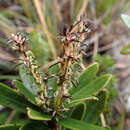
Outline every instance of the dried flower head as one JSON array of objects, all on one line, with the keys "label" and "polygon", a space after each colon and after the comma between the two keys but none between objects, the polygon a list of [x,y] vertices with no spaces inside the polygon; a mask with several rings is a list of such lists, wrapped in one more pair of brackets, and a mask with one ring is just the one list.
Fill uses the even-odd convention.
[{"label": "dried flower head", "polygon": [[91,27],[92,23],[88,20],[83,18],[80,18],[80,20],[76,21],[73,25],[69,27],[65,26],[64,27],[61,33],[61,41],[64,43],[68,44],[74,42],[78,42],[82,43],[90,32],[91,32],[92,26]]},{"label": "dried flower head", "polygon": [[19,50],[20,46],[23,46],[25,49],[26,44],[25,43],[28,39],[24,36],[22,36],[22,34],[20,32],[16,34],[11,34],[11,37],[8,43],[13,43],[11,45],[12,49],[17,50]]}]

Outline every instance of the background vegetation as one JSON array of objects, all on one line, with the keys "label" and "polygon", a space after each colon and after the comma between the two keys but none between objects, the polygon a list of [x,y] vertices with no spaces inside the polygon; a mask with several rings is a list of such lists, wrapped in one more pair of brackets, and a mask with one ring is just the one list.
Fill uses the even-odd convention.
[{"label": "background vegetation", "polygon": [[[15,60],[18,56],[8,45],[9,36],[13,33],[19,32],[23,32],[29,39],[29,47],[34,54],[37,60],[40,67],[40,70],[44,72],[49,64],[57,58],[57,57],[62,55],[62,46],[60,41],[59,36],[64,24],[70,25],[78,18],[83,14],[86,14],[87,18],[93,21],[96,29],[93,31],[89,38],[86,42],[90,45],[84,48],[83,62],[86,68],[90,64],[95,62],[99,62],[99,70],[97,74],[99,77],[99,75],[108,73],[113,75],[111,82],[108,85],[105,90],[103,90],[97,95],[100,100],[98,102],[94,100],[90,101],[87,101],[86,110],[89,115],[85,116],[84,120],[89,123],[98,125],[110,128],[114,130],[130,130],[130,119],[129,115],[130,109],[130,99],[129,101],[130,83],[129,81],[130,77],[130,56],[122,56],[120,53],[122,47],[130,43],[129,32],[130,32],[121,19],[120,15],[123,13],[130,14],[129,10],[130,6],[129,0],[62,0],[5,0],[0,0],[0,78],[1,82],[6,84],[13,88],[14,86],[11,80],[19,80],[20,78],[18,69],[16,66],[17,61]],[[24,124],[28,122],[26,114],[20,112],[10,108],[1,106],[0,111],[0,124],[6,124],[15,123]],[[85,106],[79,105],[71,114],[72,118],[81,119],[82,117],[73,113],[81,113],[81,109]],[[91,116],[94,112],[96,117]],[[0,103],[2,99],[0,96]]]}]

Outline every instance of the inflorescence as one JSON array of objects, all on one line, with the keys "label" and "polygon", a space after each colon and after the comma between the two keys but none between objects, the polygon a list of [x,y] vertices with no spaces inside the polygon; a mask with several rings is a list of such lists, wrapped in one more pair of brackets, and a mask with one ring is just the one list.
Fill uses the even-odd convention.
[{"label": "inflorescence", "polygon": [[[48,93],[47,82],[48,77],[44,77],[42,76],[36,61],[35,57],[32,52],[28,49],[27,44],[27,38],[22,36],[20,33],[16,34],[12,34],[11,39],[11,46],[14,50],[18,51],[20,61],[24,66],[29,74],[33,77],[35,83],[39,91],[37,96],[36,99],[36,103],[47,112],[51,112],[53,116],[57,116],[61,115],[63,111],[66,111],[65,104],[70,102],[71,96],[69,93],[70,88],[71,84],[74,84],[73,77],[73,69],[72,69],[74,64],[79,62],[81,58],[80,48],[83,43],[86,39],[91,31],[91,22],[84,18],[81,18],[77,21],[71,26],[67,28],[63,28],[63,32],[61,34],[60,38],[62,43],[63,49],[63,56],[59,58],[57,63],[59,67],[60,72],[56,75],[51,76],[50,74],[49,78],[54,76],[58,79],[57,84],[57,89],[53,94],[53,99],[49,97]],[[77,79],[76,82],[78,83]]]}]

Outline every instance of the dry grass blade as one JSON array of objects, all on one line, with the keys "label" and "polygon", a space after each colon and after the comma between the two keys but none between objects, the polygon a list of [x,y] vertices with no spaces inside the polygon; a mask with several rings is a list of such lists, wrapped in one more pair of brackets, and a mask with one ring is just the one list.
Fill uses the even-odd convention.
[{"label": "dry grass blade", "polygon": [[48,40],[49,45],[51,49],[53,56],[53,58],[56,58],[56,53],[55,46],[54,48],[53,42],[51,38],[50,33],[48,30],[46,20],[45,22],[45,17],[44,17],[41,5],[42,5],[40,1],[38,0],[33,0],[35,6],[39,17],[40,21],[42,25],[42,29],[46,35]]},{"label": "dry grass blade", "polygon": [[12,111],[6,121],[5,124],[9,124],[13,119],[16,114],[16,110],[12,110]]},{"label": "dry grass blade", "polygon": [[88,0],[84,0],[84,1],[77,16],[77,20],[78,19],[84,14],[85,14],[86,9],[88,4]]}]

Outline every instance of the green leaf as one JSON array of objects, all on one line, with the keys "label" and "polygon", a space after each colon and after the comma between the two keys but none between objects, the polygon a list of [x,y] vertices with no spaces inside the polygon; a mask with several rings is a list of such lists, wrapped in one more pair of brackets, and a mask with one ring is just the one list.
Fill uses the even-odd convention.
[{"label": "green leaf", "polygon": [[10,124],[8,125],[0,125],[0,130],[19,130],[20,126],[21,125]]},{"label": "green leaf", "polygon": [[121,17],[126,25],[128,26],[129,29],[130,27],[130,16],[129,16],[125,14],[121,14]]},{"label": "green leaf", "polygon": [[[71,112],[70,117],[78,120],[82,120],[81,119],[84,113],[84,111],[86,108],[86,104],[84,103],[81,104],[73,108],[75,109],[72,110],[72,114]],[[85,104],[85,105],[84,106],[84,104]],[[79,115],[79,113],[80,113],[80,114]]]},{"label": "green leaf", "polygon": [[43,113],[36,111],[30,108],[29,107],[27,113],[29,117],[30,118],[36,120],[51,120],[52,117]]},{"label": "green leaf", "polygon": [[48,44],[44,39],[43,37],[43,33],[41,31],[33,30],[30,34],[30,42],[29,47],[34,54],[39,64],[42,65],[47,63],[51,57],[50,53],[51,51],[51,49]]},{"label": "green leaf", "polygon": [[7,109],[6,111],[1,111],[0,114],[0,124],[4,124],[6,121],[10,113],[11,112]]},{"label": "green leaf", "polygon": [[26,73],[28,72],[26,68],[22,65],[19,67],[20,76],[23,83],[26,88],[35,95],[37,95],[38,91],[38,90],[34,81],[33,77]]},{"label": "green leaf", "polygon": [[103,88],[107,86],[110,81],[112,77],[112,76],[108,74],[104,74],[106,75],[103,75],[94,80],[93,80],[86,86],[81,89],[77,92],[72,95],[72,99],[74,100],[77,99],[88,98],[86,97],[91,96]]},{"label": "green leaf", "polygon": [[[6,118],[6,123],[5,121],[6,125],[8,122],[11,123],[16,124],[20,124],[21,126],[25,124],[26,123],[30,122],[30,119],[29,118],[25,118],[25,112],[24,114],[19,111],[11,110],[10,111],[8,118]],[[11,121],[9,120],[9,116],[12,115],[13,115],[13,117]],[[9,110],[8,109],[8,111],[9,111]]]},{"label": "green leaf", "polygon": [[0,75],[0,80],[5,80],[6,79],[10,80],[19,79],[19,76],[9,75]]},{"label": "green leaf", "polygon": [[107,98],[107,92],[105,91],[101,91],[97,96],[99,100],[98,101],[94,100],[88,101],[86,102],[86,106],[87,110],[86,108],[86,113],[83,120],[86,122],[94,124],[95,123],[96,123],[99,118],[100,113],[103,112]]},{"label": "green leaf", "polygon": [[60,125],[66,128],[68,128],[76,130],[107,130],[107,129],[94,125],[90,124],[77,120],[69,118],[65,118],[67,119],[61,119],[59,122]]},{"label": "green leaf", "polygon": [[35,106],[29,102],[15,91],[4,84],[2,83],[0,83],[0,104],[6,106],[10,107],[17,110],[24,112],[26,112],[26,107],[31,107],[35,108]]},{"label": "green leaf", "polygon": [[94,63],[90,65],[85,69],[87,70],[84,70],[78,78],[79,84],[77,87],[77,88],[72,87],[74,88],[71,90],[71,94],[73,94],[79,91],[79,89],[83,88],[85,86],[90,83],[91,79],[92,81],[95,76],[96,78],[96,75],[99,69],[99,64],[98,63]]},{"label": "green leaf", "polygon": [[30,91],[29,90],[29,89],[24,86],[20,81],[16,80],[15,79],[14,83],[16,86],[20,91],[20,93],[21,91],[23,95],[24,94],[27,99],[33,103],[35,103],[35,95]]},{"label": "green leaf", "polygon": [[121,54],[126,55],[130,54],[130,45],[126,45],[128,46],[123,47],[121,51]]},{"label": "green leaf", "polygon": [[27,124],[26,124],[19,129],[20,130],[49,130],[49,128],[44,124],[42,123],[44,122],[40,122],[36,121],[35,122],[31,122]]},{"label": "green leaf", "polygon": [[[57,76],[56,78],[55,76],[48,79],[48,83],[47,86],[48,84],[47,88],[48,87],[50,91],[48,91],[48,95],[51,96],[53,96],[54,93],[57,89],[57,83],[58,81]],[[59,67],[57,63],[56,65],[55,65],[48,69],[48,75],[57,75],[59,72]]]}]

